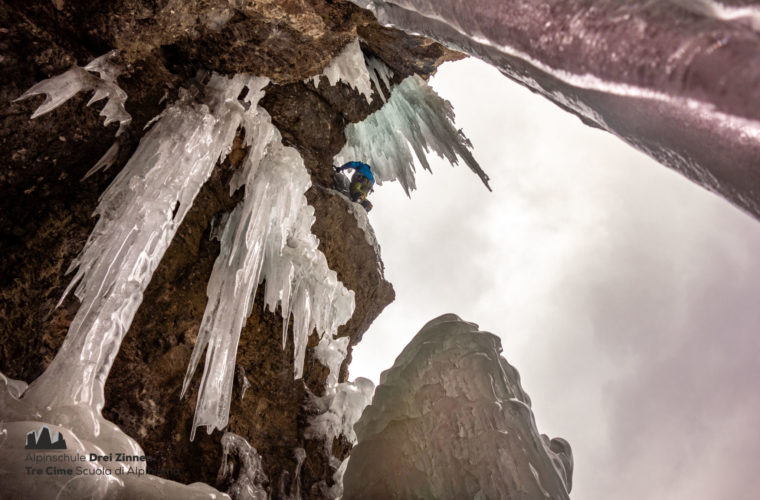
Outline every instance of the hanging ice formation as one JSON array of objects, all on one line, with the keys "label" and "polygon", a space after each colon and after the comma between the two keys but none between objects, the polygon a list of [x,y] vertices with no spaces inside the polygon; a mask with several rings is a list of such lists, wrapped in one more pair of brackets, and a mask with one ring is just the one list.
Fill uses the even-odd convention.
[{"label": "hanging ice formation", "polygon": [[280,136],[263,107],[247,113],[244,123],[246,144],[251,148],[239,172],[231,181],[231,192],[245,185],[245,199],[230,213],[222,233],[220,254],[214,265],[207,289],[208,301],[182,390],[185,395],[204,349],[206,357],[196,408],[191,440],[198,426],[206,426],[208,433],[227,425],[234,376],[235,358],[240,334],[251,311],[258,284],[266,280],[265,303],[272,313],[280,304],[283,321],[282,343],[285,348],[288,325],[292,315],[295,377],[301,378],[308,335],[316,329],[320,336],[332,339],[338,328],[350,318],[354,309],[354,293],[345,288],[329,268],[325,257],[318,249],[318,240],[310,231],[314,218],[314,209],[308,205],[304,194],[310,185],[310,178],[296,149],[282,146]]},{"label": "hanging ice formation", "polygon": [[431,498],[442,499],[483,498],[568,500],[571,484],[573,463],[570,445],[561,438],[550,439],[538,433],[528,397],[521,386],[519,374],[501,355],[501,342],[495,335],[479,331],[477,325],[465,322],[453,314],[446,314],[427,323],[397,358],[392,368],[383,373],[373,399],[355,426],[358,442],[351,454],[344,477],[345,498]]},{"label": "hanging ice formation", "polygon": [[200,189],[219,160],[229,152],[235,133],[243,121],[246,110],[238,98],[244,88],[250,89],[245,101],[252,107],[261,95],[260,89],[267,83],[266,79],[241,75],[230,78],[214,74],[206,86],[206,101],[202,104],[197,104],[187,92],[179,102],[167,108],[141,141],[136,151],[102,196],[95,213],[100,217],[82,251],[69,268],[77,271],[65,293],[73,290],[81,302],[63,345],[45,372],[30,387],[24,398],[40,406],[90,405],[100,412],[104,403],[104,384],[121,343],[142,300],[143,293],[153,273]]},{"label": "hanging ice formation", "polygon": [[[391,85],[391,80],[393,76],[393,72],[386,64],[376,57],[370,56],[365,58],[366,66],[371,80],[374,84],[383,102],[387,102],[386,93],[390,94],[392,88]],[[380,85],[380,81],[382,81],[385,87],[385,91]]]},{"label": "hanging ice formation", "polygon": [[[73,289],[81,303],[61,349],[43,374],[29,386],[4,378],[2,421],[17,419],[63,426],[69,439],[78,443],[73,449],[105,450],[143,454],[137,443],[99,415],[104,403],[104,384],[123,338],[129,328],[152,275],[203,185],[218,162],[226,158],[238,129],[243,128],[249,153],[231,182],[231,192],[245,185],[245,198],[227,218],[221,236],[221,250],[208,285],[209,300],[183,389],[187,386],[201,354],[209,346],[194,424],[223,429],[227,422],[237,344],[242,327],[250,313],[257,286],[266,278],[265,303],[273,313],[278,304],[284,319],[283,347],[291,315],[294,335],[295,377],[301,377],[308,334],[315,328],[325,342],[332,341],[338,327],[351,317],[354,307],[353,293],[345,288],[330,269],[311,230],[315,213],[303,196],[311,181],[297,150],[280,145],[280,136],[264,110],[256,106],[269,79],[239,74],[231,78],[214,74],[208,80],[200,103],[196,92],[181,90],[179,101],[165,109],[142,139],[133,155],[102,196],[95,213],[100,217],[80,254],[68,271],[78,270],[63,296]],[[43,113],[54,108],[79,90],[93,84],[93,76],[74,69],[55,81],[71,84],[59,89],[53,84],[37,85],[24,95],[48,93]],[[196,493],[214,499],[214,488],[190,487],[148,476],[157,488],[149,493],[149,483],[136,482],[128,490],[140,497],[154,498],[156,494],[192,498]],[[92,481],[74,493],[97,498],[115,493],[112,482]],[[103,59],[89,68],[100,68],[104,81],[116,78]],[[95,168],[112,162],[117,150],[112,146]],[[55,481],[41,485],[40,491],[61,486]],[[6,425],[4,435],[19,431]]]},{"label": "hanging ice formation", "polygon": [[370,80],[370,75],[367,70],[363,53],[360,46],[359,39],[357,38],[347,45],[338,56],[331,60],[320,75],[316,75],[308,79],[313,83],[315,87],[319,86],[321,76],[326,76],[331,86],[336,85],[338,81],[343,81],[348,85],[364,95],[368,103],[372,101],[372,92]]},{"label": "hanging ice formation", "polygon": [[[430,149],[456,166],[461,158],[468,167],[479,176],[489,190],[488,177],[471,154],[471,144],[462,131],[454,127],[454,113],[451,104],[442,98],[418,75],[408,77],[392,90],[391,95],[383,107],[359,123],[348,125],[345,130],[346,144],[336,157],[336,164],[358,159],[371,165],[377,182],[398,180],[407,195],[416,188],[414,160],[414,155],[426,170],[431,170],[426,155]],[[381,76],[387,73],[379,72]]]},{"label": "hanging ice formation", "polygon": [[[93,90],[94,94],[87,104],[88,106],[105,98],[108,100],[99,114],[105,117],[104,126],[118,120],[120,125],[116,135],[120,135],[131,121],[131,117],[124,107],[127,95],[117,84],[116,80],[122,69],[111,60],[116,56],[116,51],[111,51],[93,60],[83,68],[76,66],[61,74],[36,84],[19,97],[15,101],[26,99],[36,95],[45,94],[47,98],[34,112],[30,118],[35,118],[53,110],[81,91]],[[99,78],[92,73],[99,73]]]},{"label": "hanging ice formation", "polygon": [[760,153],[760,12],[754,3],[707,0],[632,0],[622,3],[616,0],[597,0],[593,2],[558,1],[548,9],[544,3],[521,0],[477,0],[465,3],[457,0],[351,0],[373,11],[380,22],[423,35],[487,61],[511,78],[580,117],[587,124],[607,130],[704,187],[718,193],[760,218],[760,179],[755,168]]}]

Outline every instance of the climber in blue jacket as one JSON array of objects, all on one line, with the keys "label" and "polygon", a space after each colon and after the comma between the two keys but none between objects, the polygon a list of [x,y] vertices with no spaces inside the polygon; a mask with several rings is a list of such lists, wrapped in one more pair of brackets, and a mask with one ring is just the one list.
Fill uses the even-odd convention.
[{"label": "climber in blue jacket", "polygon": [[339,167],[334,167],[336,172],[341,172],[347,169],[353,169],[355,173],[351,176],[349,191],[352,201],[359,203],[364,207],[366,211],[370,211],[373,205],[366,199],[369,193],[372,192],[375,181],[371,168],[368,164],[356,161],[351,161]]}]

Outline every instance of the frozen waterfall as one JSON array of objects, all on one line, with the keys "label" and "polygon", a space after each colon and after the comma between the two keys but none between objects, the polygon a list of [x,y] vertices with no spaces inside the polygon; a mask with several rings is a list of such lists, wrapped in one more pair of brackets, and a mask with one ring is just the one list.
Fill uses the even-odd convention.
[{"label": "frozen waterfall", "polygon": [[477,0],[473,2],[413,0],[352,0],[374,12],[380,22],[390,24],[410,32],[419,33],[480,58],[500,69],[504,74],[580,117],[585,123],[609,131],[663,163],[760,218],[760,178],[755,169],[760,153],[760,34],[757,29],[760,12],[754,3],[743,1],[738,2],[665,0],[658,2],[639,0],[620,2],[616,0],[538,2],[530,0]]},{"label": "frozen waterfall", "polygon": [[550,439],[538,433],[528,397],[521,387],[519,374],[501,355],[501,342],[495,335],[479,331],[477,325],[465,322],[453,314],[446,314],[427,323],[397,358],[393,366],[382,374],[372,402],[355,425],[358,443],[352,451],[344,477],[344,499],[431,498],[441,499],[494,498],[525,500],[541,498],[569,499],[573,462],[569,444],[561,438]]}]

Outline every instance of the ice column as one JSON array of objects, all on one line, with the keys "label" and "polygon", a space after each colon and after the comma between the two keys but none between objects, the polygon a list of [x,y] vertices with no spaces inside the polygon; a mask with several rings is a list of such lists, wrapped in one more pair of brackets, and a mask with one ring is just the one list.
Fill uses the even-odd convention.
[{"label": "ice column", "polygon": [[521,387],[519,373],[500,356],[501,344],[499,338],[450,313],[426,324],[398,357],[392,367],[383,373],[372,402],[355,426],[358,442],[352,451],[344,477],[344,498],[430,498],[443,499],[482,498],[567,500],[571,488],[572,456],[569,444],[564,439],[551,439],[538,433],[528,397]]},{"label": "ice column", "polygon": [[336,157],[336,164],[358,159],[371,165],[377,182],[398,180],[407,194],[416,189],[414,159],[415,155],[425,169],[430,170],[426,154],[432,149],[439,157],[447,159],[452,165],[458,164],[460,158],[488,186],[488,178],[472,155],[471,144],[462,131],[455,128],[453,108],[450,103],[442,98],[419,76],[413,75],[394,88],[385,105],[360,123],[348,125],[345,130],[346,144]]},{"label": "ice column", "polygon": [[[131,121],[131,117],[124,107],[127,95],[115,82],[122,69],[112,61],[118,52],[111,51],[93,60],[84,68],[76,66],[61,74],[35,84],[15,101],[26,99],[35,95],[46,94],[46,100],[32,113],[32,118],[36,118],[53,110],[81,91],[94,90],[94,94],[87,104],[88,106],[107,97],[106,103],[101,111],[100,115],[105,117],[104,126],[118,120],[120,125],[116,135],[120,135]],[[99,73],[99,78],[91,73]]]},{"label": "ice column", "polygon": [[335,57],[325,68],[322,74],[316,75],[310,79],[314,86],[318,87],[321,76],[326,76],[331,86],[336,85],[338,81],[343,81],[348,85],[364,95],[368,103],[372,100],[372,92],[370,80],[370,75],[367,69],[364,56],[358,38],[347,45],[338,56]]},{"label": "ice column", "polygon": [[104,405],[104,385],[114,359],[137,310],[153,273],[200,189],[219,160],[228,154],[236,131],[245,118],[246,108],[238,99],[243,89],[248,86],[247,105],[254,108],[267,79],[240,75],[230,78],[214,74],[206,86],[204,103],[198,103],[187,93],[179,102],[167,108],[149,132],[144,136],[132,157],[103,194],[95,213],[100,218],[80,254],[71,265],[70,271],[77,270],[66,292],[72,289],[81,302],[63,345],[46,371],[29,387],[24,399],[40,407],[79,404],[90,405],[98,412]]},{"label": "ice column", "polygon": [[354,293],[345,288],[329,268],[325,257],[318,249],[318,240],[310,231],[314,218],[314,209],[308,205],[304,194],[310,185],[310,177],[297,150],[281,145],[281,137],[264,109],[259,108],[245,121],[246,143],[250,148],[239,173],[232,180],[231,190],[245,185],[245,198],[230,214],[221,237],[221,250],[212,270],[207,289],[208,301],[197,340],[183,385],[183,395],[187,390],[204,349],[206,356],[191,437],[198,426],[205,426],[210,434],[214,428],[222,429],[227,425],[232,389],[236,353],[241,331],[251,311],[258,285],[266,279],[265,303],[273,313],[280,304],[283,321],[283,348],[285,344],[290,316],[293,320],[295,378],[301,378],[308,335],[315,329],[322,336],[334,337],[338,327],[350,318],[354,309]]}]

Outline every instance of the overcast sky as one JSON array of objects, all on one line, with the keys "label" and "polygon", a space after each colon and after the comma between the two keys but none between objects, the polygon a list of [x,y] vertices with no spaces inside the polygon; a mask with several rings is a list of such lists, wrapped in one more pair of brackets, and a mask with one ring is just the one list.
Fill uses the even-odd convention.
[{"label": "overcast sky", "polygon": [[394,285],[398,298],[379,316],[355,351],[350,377],[364,376],[376,381],[426,321],[449,311],[502,337],[505,358],[521,372],[523,388],[530,394],[540,432],[569,439],[575,456],[573,498],[578,500],[705,499],[756,500],[760,489],[760,297],[760,223],[611,136],[589,127],[475,59],[445,64],[431,82],[440,95],[454,103],[458,123],[474,144],[475,155],[492,180],[493,194],[466,168],[433,161],[434,175],[418,173],[418,189],[409,201],[397,183],[382,185],[371,197],[375,209],[369,214],[380,243],[387,277]]}]

